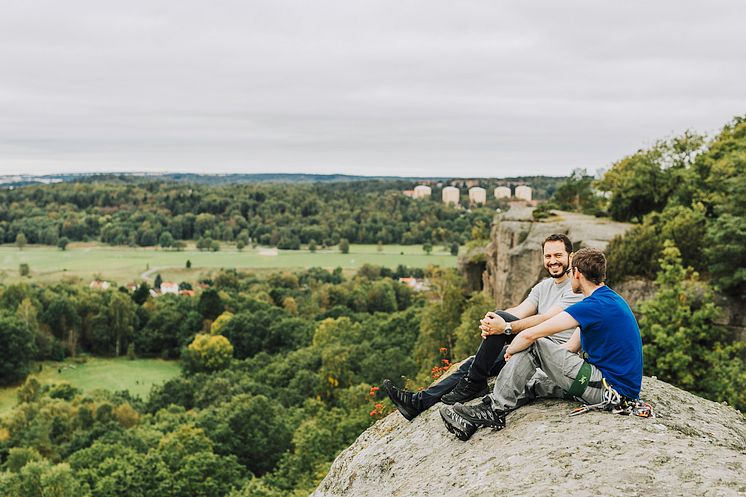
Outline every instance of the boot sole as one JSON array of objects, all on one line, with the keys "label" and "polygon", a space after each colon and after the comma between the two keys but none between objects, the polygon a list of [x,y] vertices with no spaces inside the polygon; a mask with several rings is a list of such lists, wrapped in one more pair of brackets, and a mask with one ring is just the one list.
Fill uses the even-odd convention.
[{"label": "boot sole", "polygon": [[476,426],[476,427],[491,428],[496,431],[499,431],[505,428],[505,424],[504,417],[502,418],[502,422],[498,421],[493,421],[485,420],[473,417],[467,413],[457,411],[453,411],[459,416],[468,422]]},{"label": "boot sole", "polygon": [[459,428],[451,424],[451,420],[444,414],[441,409],[440,414],[443,421],[447,430],[451,433],[455,435],[459,440],[466,441],[470,439],[473,434],[469,434],[463,431]]}]

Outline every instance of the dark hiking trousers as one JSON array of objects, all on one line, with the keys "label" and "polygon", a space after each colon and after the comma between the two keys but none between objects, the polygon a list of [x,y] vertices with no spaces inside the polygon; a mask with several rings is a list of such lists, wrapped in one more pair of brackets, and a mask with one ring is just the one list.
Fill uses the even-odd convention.
[{"label": "dark hiking trousers", "polygon": [[[504,346],[512,340],[513,335],[509,336],[502,334],[488,336],[481,341],[475,355],[464,361],[457,370],[439,382],[422,391],[415,394],[414,399],[422,410],[428,409],[440,401],[441,397],[451,391],[462,378],[466,377],[475,382],[481,382],[486,381],[488,377],[497,375],[505,364],[502,352]],[[495,311],[507,322],[517,321],[517,317],[504,311]]]}]

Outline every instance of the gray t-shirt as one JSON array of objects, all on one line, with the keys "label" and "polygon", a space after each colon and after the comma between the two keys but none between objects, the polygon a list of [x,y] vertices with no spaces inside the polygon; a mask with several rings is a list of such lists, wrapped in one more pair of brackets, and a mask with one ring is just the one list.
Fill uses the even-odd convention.
[{"label": "gray t-shirt", "polygon": [[[541,314],[547,311],[554,306],[560,306],[563,310],[575,303],[579,302],[584,298],[582,294],[577,294],[572,291],[570,278],[566,279],[563,283],[557,284],[555,279],[551,278],[546,278],[532,288],[526,300],[535,305],[537,309],[537,314]],[[564,343],[568,341],[576,328],[570,328],[547,337],[558,343]]]}]

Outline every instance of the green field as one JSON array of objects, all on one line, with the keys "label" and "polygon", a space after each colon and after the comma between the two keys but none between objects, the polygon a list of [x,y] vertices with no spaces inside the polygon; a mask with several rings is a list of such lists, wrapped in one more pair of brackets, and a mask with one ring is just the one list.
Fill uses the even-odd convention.
[{"label": "green field", "polygon": [[[42,370],[33,374],[41,383],[49,384],[63,382],[67,382],[75,387],[85,391],[103,389],[112,391],[127,390],[134,395],[138,395],[145,399],[149,393],[152,385],[161,383],[180,374],[180,369],[178,361],[167,361],[159,359],[140,359],[130,360],[126,358],[101,358],[89,357],[85,363],[77,364],[71,361],[61,362],[41,362]],[[17,402],[16,393],[17,387],[0,388],[0,414],[6,414]]]},{"label": "green field", "polygon": [[[158,271],[164,280],[193,281],[209,271],[221,268],[232,268],[264,272],[280,269],[301,269],[317,266],[329,269],[341,267],[348,272],[353,271],[366,263],[394,268],[401,264],[410,267],[425,267],[429,264],[455,268],[457,259],[442,247],[435,247],[431,255],[424,254],[421,246],[403,245],[386,245],[380,253],[376,245],[350,245],[350,254],[342,254],[335,248],[312,253],[307,250],[280,250],[258,247],[254,249],[249,248],[239,251],[232,245],[224,245],[220,252],[200,252],[192,246],[181,252],[151,248],[114,247],[97,244],[71,244],[65,252],[51,246],[27,246],[21,251],[15,245],[0,246],[0,278],[5,282],[20,281],[19,268],[20,263],[29,263],[33,280],[47,282],[57,281],[66,276],[78,277],[88,281],[96,276],[122,284],[143,278],[152,279]],[[184,268],[187,260],[192,262],[191,271]]]}]

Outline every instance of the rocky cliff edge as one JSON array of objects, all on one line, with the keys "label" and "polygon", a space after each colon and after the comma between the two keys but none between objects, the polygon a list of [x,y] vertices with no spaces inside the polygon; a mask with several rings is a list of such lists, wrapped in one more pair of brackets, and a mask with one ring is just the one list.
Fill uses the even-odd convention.
[{"label": "rocky cliff edge", "polygon": [[396,410],[361,434],[354,444],[340,454],[313,497],[417,496],[594,496],[746,496],[746,421],[742,414],[730,407],[705,400],[653,378],[644,378],[643,398],[654,405],[657,418],[647,419],[595,411],[571,418],[567,414],[579,404],[561,400],[541,400],[508,414],[506,428],[498,432],[482,428],[467,442],[462,442],[446,431],[438,413],[441,403],[409,423]]}]

